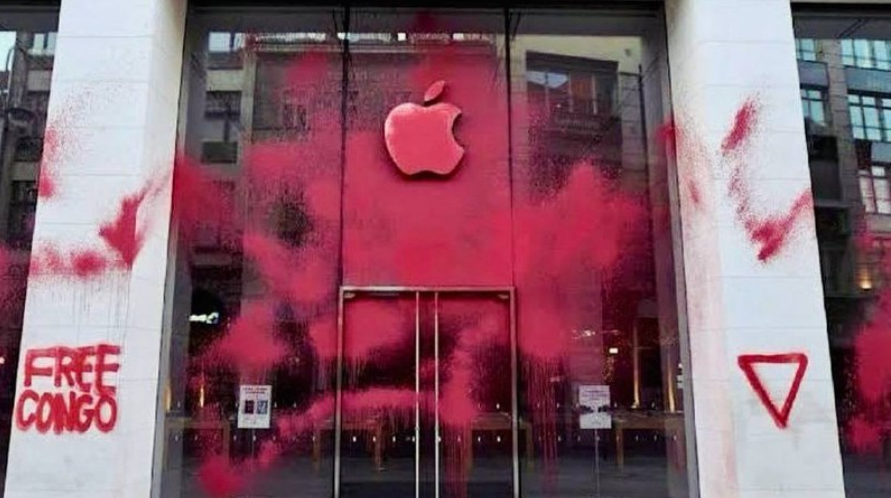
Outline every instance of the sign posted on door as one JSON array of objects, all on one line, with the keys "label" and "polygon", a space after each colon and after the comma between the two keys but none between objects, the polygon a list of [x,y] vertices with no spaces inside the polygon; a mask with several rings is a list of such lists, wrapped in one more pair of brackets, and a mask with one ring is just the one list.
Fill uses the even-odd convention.
[{"label": "sign posted on door", "polygon": [[269,429],[271,420],[271,403],[272,385],[240,385],[239,406],[237,425],[238,429]]},{"label": "sign posted on door", "polygon": [[578,385],[579,406],[581,410],[579,418],[579,429],[611,429],[611,415],[605,411],[610,405],[610,391],[608,385]]}]

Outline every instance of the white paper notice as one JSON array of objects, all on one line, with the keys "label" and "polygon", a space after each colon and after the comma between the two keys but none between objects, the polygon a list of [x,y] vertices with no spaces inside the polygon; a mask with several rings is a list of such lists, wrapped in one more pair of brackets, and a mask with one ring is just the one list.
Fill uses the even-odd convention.
[{"label": "white paper notice", "polygon": [[271,420],[271,405],[272,385],[240,385],[239,406],[237,425],[238,429],[269,429]]},{"label": "white paper notice", "polygon": [[579,403],[581,410],[579,421],[580,429],[611,429],[611,415],[606,411],[610,405],[610,393],[608,385],[579,385],[578,389]]}]

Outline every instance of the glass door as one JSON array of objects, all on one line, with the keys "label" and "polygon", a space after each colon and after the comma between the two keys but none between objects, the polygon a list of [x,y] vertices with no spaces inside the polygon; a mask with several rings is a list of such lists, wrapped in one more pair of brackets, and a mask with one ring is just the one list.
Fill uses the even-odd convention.
[{"label": "glass door", "polygon": [[513,292],[509,289],[426,289],[344,288],[341,293],[338,387],[334,424],[336,445],[335,464],[335,497],[515,497],[517,472],[516,363],[513,321]]}]

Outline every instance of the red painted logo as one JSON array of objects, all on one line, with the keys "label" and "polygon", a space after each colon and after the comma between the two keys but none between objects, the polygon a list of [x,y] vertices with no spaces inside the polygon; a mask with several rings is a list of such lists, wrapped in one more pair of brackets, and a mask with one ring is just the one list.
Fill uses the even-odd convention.
[{"label": "red painted logo", "polygon": [[429,172],[441,175],[448,175],[456,169],[464,154],[464,148],[454,139],[453,126],[461,111],[457,106],[449,103],[439,103],[431,105],[442,93],[445,87],[445,81],[440,80],[432,84],[424,94],[424,106],[413,103],[404,103],[392,108],[386,119],[384,129],[386,147],[393,161],[402,172],[408,175],[413,175],[423,172]]},{"label": "red painted logo", "polygon": [[[801,382],[808,365],[808,357],[802,353],[789,353],[785,354],[761,355],[754,354],[738,356],[738,364],[744,373],[749,383],[779,428],[783,429],[787,427],[789,417],[800,387]],[[778,409],[769,395],[762,381],[754,370],[754,364],[797,364],[796,372],[782,407]]]}]

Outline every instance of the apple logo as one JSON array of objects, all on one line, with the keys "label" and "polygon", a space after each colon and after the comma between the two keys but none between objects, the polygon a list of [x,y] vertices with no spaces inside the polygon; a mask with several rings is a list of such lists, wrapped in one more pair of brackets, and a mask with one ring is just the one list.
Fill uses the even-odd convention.
[{"label": "apple logo", "polygon": [[410,176],[423,172],[428,172],[440,175],[448,175],[456,169],[464,154],[464,149],[455,139],[452,126],[462,111],[456,106],[449,103],[439,103],[431,105],[442,93],[445,87],[445,81],[440,80],[430,85],[424,95],[424,106],[413,103],[402,103],[392,109],[385,120],[384,131],[385,143],[390,156],[400,171]]}]

